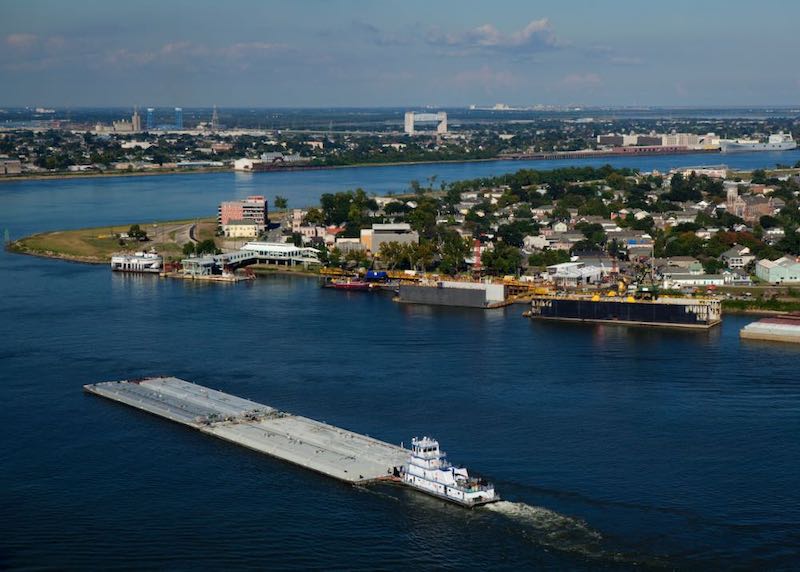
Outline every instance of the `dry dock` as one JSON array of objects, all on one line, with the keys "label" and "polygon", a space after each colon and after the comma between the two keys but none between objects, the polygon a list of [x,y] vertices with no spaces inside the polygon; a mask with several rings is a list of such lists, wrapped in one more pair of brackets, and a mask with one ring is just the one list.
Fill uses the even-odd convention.
[{"label": "dry dock", "polygon": [[407,461],[410,453],[407,449],[307,418],[284,412],[274,408],[172,377],[159,377],[139,380],[105,382],[83,386],[85,391],[134,407],[191,427],[200,431],[347,482],[359,484],[391,477],[395,469],[403,466]]}]

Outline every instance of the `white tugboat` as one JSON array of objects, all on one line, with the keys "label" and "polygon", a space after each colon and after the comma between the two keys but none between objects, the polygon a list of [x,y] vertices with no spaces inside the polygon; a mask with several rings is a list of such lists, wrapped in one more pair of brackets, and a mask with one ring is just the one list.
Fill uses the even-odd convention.
[{"label": "white tugboat", "polygon": [[404,483],[414,488],[429,494],[470,508],[500,500],[496,494],[493,485],[481,479],[470,477],[466,468],[455,467],[445,460],[445,453],[440,450],[438,441],[427,437],[412,439],[412,451],[408,462],[403,471],[402,478]]}]

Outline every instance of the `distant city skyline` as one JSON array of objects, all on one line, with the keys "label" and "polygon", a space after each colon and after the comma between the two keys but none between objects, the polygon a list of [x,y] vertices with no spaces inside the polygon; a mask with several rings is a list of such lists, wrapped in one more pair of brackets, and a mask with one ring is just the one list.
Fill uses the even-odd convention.
[{"label": "distant city skyline", "polygon": [[508,2],[367,2],[358,0],[289,2],[232,1],[222,5],[199,1],[111,3],[94,0],[66,3],[51,0],[7,1],[0,27],[0,67],[4,88],[0,92],[0,106],[32,106],[265,107],[355,107],[490,106],[499,102],[514,106],[549,105],[626,106],[790,106],[800,103],[800,73],[794,61],[800,42],[793,28],[800,15],[800,5],[768,0],[756,4],[742,1],[645,3],[632,1]]}]

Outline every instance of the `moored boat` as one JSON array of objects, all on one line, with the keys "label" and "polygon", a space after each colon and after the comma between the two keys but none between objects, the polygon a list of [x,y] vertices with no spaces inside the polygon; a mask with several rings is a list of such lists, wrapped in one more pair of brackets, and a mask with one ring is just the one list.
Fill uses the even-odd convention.
[{"label": "moored boat", "polygon": [[336,289],[354,291],[366,291],[372,289],[372,284],[363,280],[351,279],[344,279],[342,280],[332,280],[324,284],[325,287]]}]

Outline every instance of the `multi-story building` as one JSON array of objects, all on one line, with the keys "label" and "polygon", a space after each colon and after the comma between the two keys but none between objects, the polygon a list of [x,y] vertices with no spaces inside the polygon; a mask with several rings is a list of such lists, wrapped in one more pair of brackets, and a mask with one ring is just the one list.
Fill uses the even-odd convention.
[{"label": "multi-story building", "polygon": [[265,231],[268,224],[268,207],[266,198],[262,196],[250,196],[245,199],[237,201],[226,201],[220,203],[218,213],[218,224],[225,230],[226,226],[232,226],[234,221],[240,221],[236,224],[241,224],[241,221],[246,221],[257,226],[260,232]]}]

